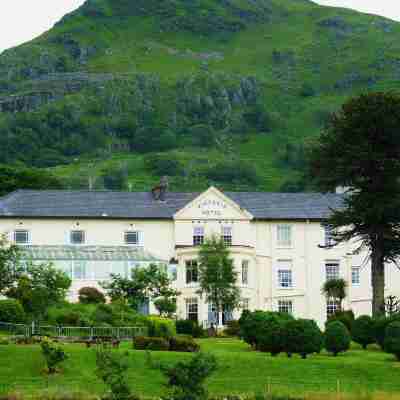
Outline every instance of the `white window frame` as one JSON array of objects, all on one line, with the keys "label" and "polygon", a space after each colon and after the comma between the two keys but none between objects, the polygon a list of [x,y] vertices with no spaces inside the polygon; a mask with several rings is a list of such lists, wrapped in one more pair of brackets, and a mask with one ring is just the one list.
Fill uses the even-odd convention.
[{"label": "white window frame", "polygon": [[331,299],[327,299],[326,304],[326,313],[328,320],[329,318],[329,317],[333,315],[336,311],[340,309],[340,306],[338,300],[330,298]]},{"label": "white window frame", "polygon": [[[126,246],[140,246],[141,244],[141,232],[136,230],[129,230],[124,232],[124,242]],[[137,241],[136,239],[136,243],[129,243],[127,239],[129,235],[136,235]]]},{"label": "white window frame", "polygon": [[[13,233],[13,240],[16,245],[21,245],[21,246],[25,245],[29,245],[31,242],[31,235],[29,230],[25,229],[16,229]],[[17,234],[22,234],[22,233],[26,234],[26,241],[24,242],[18,242],[17,239]]]},{"label": "white window frame", "polygon": [[233,230],[232,226],[228,226],[226,225],[221,227],[221,238],[226,246],[232,246],[233,242]]},{"label": "white window frame", "polygon": [[[198,321],[199,317],[199,304],[198,299],[197,297],[193,297],[191,298],[187,298],[185,299],[186,307],[186,319],[196,321]],[[195,319],[190,318],[190,314],[191,315],[194,314],[198,317]],[[192,307],[195,307],[195,312],[194,310]]]},{"label": "white window frame", "polygon": [[351,278],[352,286],[360,286],[361,282],[361,267],[357,266],[352,266],[351,271]]},{"label": "white window frame", "polygon": [[288,268],[283,268],[283,267],[278,269],[278,285],[279,289],[293,289],[294,285],[293,284],[293,270]]},{"label": "white window frame", "polygon": [[249,264],[250,266],[249,260],[242,260],[241,269],[241,279],[242,285],[247,286],[249,283]]},{"label": "white window frame", "polygon": [[204,242],[204,227],[202,226],[195,226],[193,229],[193,246],[201,246]]},{"label": "white window frame", "polygon": [[330,247],[334,246],[336,243],[336,242],[332,236],[333,235],[333,231],[328,227],[330,226],[323,225],[324,233],[324,245],[329,248]]},{"label": "white window frame", "polygon": [[[193,259],[191,260],[186,260],[185,263],[185,285],[190,286],[198,284],[199,278],[198,264],[197,260]],[[188,278],[189,276],[188,272],[188,268],[192,269],[191,270],[190,277],[191,277],[190,281]],[[197,270],[196,274],[193,273],[193,270]],[[196,278],[194,281],[194,275]]]},{"label": "white window frame", "polygon": [[290,224],[278,224],[277,227],[277,247],[280,248],[292,248],[293,246],[293,226]]},{"label": "white window frame", "polygon": [[293,304],[293,300],[289,299],[282,299],[278,300],[278,312],[285,313],[290,314],[288,315],[293,315],[293,311],[294,309]]},{"label": "white window frame", "polygon": [[[340,262],[336,261],[326,261],[325,264],[325,280],[327,281],[336,279],[340,279]],[[337,272],[333,272],[333,267],[337,268]]]},{"label": "white window frame", "polygon": [[[86,233],[84,230],[80,229],[74,229],[70,231],[69,236],[69,241],[71,245],[77,246],[81,245],[85,245],[86,241]],[[82,235],[83,241],[78,243],[74,242],[73,239],[73,235],[76,233],[81,233]]]}]

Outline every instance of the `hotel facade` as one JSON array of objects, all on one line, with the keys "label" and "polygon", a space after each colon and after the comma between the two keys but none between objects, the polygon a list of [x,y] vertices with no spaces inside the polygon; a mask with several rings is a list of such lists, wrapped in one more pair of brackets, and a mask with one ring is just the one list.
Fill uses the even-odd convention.
[{"label": "hotel facade", "polygon": [[[332,238],[322,224],[332,210],[341,206],[343,194],[294,193],[222,192],[213,187],[202,193],[166,193],[162,198],[148,192],[18,191],[0,199],[0,233],[8,235],[9,240],[20,246],[25,259],[40,263],[50,262],[67,273],[73,279],[69,297],[76,301],[80,287],[100,287],[99,283],[108,279],[111,273],[129,276],[130,269],[155,263],[166,268],[176,288],[181,292],[178,301],[178,317],[198,320],[204,327],[216,320],[213,307],[197,294],[198,285],[197,257],[200,244],[208,237],[215,235],[220,236],[228,246],[238,274],[238,283],[241,293],[241,308],[232,313],[227,310],[223,315],[223,320],[239,317],[242,309],[290,312],[296,317],[315,319],[321,327],[337,306],[335,302],[324,297],[321,290],[325,281],[334,278],[344,278],[348,283],[348,291],[344,304],[344,309],[352,309],[356,315],[371,314],[372,287],[370,265],[366,254],[353,254],[354,246],[348,243],[329,248]],[[386,293],[400,296],[400,271],[388,265]],[[144,312],[155,312],[153,305],[149,303]]]}]

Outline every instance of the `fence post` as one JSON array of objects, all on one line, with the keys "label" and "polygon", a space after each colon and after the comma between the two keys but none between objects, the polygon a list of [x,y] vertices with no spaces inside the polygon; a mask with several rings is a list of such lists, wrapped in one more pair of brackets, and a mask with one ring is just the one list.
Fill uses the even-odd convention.
[{"label": "fence post", "polygon": [[267,392],[270,397],[271,394],[271,388],[272,390],[271,385],[271,377],[268,377],[268,388]]},{"label": "fence post", "polygon": [[35,335],[35,323],[36,322],[32,321],[32,325],[31,336]]},{"label": "fence post", "polygon": [[339,400],[341,396],[341,392],[340,381],[338,378],[337,383],[337,399]]}]

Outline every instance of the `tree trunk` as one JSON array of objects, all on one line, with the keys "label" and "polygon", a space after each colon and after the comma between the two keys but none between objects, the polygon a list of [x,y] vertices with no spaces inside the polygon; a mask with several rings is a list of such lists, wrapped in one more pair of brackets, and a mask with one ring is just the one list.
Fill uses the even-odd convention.
[{"label": "tree trunk", "polygon": [[373,291],[372,308],[373,316],[375,317],[380,315],[384,313],[385,297],[385,270],[383,253],[381,244],[376,244],[374,248],[372,249],[371,260],[372,286]]}]

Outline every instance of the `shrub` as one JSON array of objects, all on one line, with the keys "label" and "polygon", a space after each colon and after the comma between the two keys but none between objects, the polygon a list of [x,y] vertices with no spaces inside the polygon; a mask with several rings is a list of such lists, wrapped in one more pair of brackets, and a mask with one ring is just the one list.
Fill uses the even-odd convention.
[{"label": "shrub", "polygon": [[181,352],[197,352],[200,350],[200,346],[192,339],[176,337],[172,337],[169,342],[170,346],[170,351]]},{"label": "shrub", "polygon": [[79,290],[79,302],[85,304],[94,304],[105,303],[106,301],[104,294],[97,289],[93,287],[84,287]]},{"label": "shrub", "polygon": [[385,339],[386,329],[391,323],[396,321],[400,321],[400,314],[396,314],[390,317],[384,317],[386,316],[379,317],[374,320],[374,334],[376,342],[377,342],[382,349],[384,349],[384,345]]},{"label": "shrub", "polygon": [[284,326],[284,322],[278,315],[273,313],[269,313],[266,317],[263,322],[263,327],[262,331],[258,333],[257,338],[257,349],[263,352],[270,352],[272,356],[275,356],[282,352],[284,348],[284,337],[283,332]]},{"label": "shrub", "polygon": [[386,352],[390,353],[395,355],[398,361],[400,361],[400,322],[396,321],[389,324],[386,330],[384,345],[384,348]]},{"label": "shrub", "polygon": [[283,348],[287,353],[290,356],[295,353],[301,355],[304,360],[308,354],[318,353],[322,350],[323,344],[323,336],[321,331],[315,321],[304,319],[299,319],[288,321],[284,324],[282,333],[283,341]]},{"label": "shrub", "polygon": [[333,321],[327,325],[325,333],[325,348],[336,356],[341,352],[346,352],[350,347],[351,339],[350,334],[348,330],[344,324],[339,321]]},{"label": "shrub", "polygon": [[355,342],[359,344],[365,349],[366,349],[368,345],[374,343],[376,339],[375,338],[375,334],[374,329],[375,325],[374,320],[369,316],[365,315],[359,317],[355,320],[353,324],[352,337]]},{"label": "shrub", "polygon": [[204,386],[205,380],[217,369],[217,363],[215,357],[210,354],[198,353],[189,360],[179,362],[171,367],[162,367],[162,371],[167,378],[167,384],[171,392],[170,398],[176,400],[208,400],[207,392]]},{"label": "shrub", "polygon": [[57,366],[68,358],[63,348],[59,345],[53,342],[50,339],[46,338],[41,342],[42,355],[43,354],[48,370],[48,374],[55,374]]},{"label": "shrub", "polygon": [[176,331],[175,321],[160,317],[152,316],[147,318],[148,331],[148,335],[152,337],[158,337],[169,338],[175,336],[177,332]]},{"label": "shrub", "polygon": [[5,300],[0,300],[0,322],[13,323],[20,323],[25,321],[25,313],[23,308],[20,302],[16,300],[7,299]]},{"label": "shrub", "polygon": [[355,319],[354,312],[351,310],[348,310],[344,311],[338,311],[331,315],[329,317],[326,324],[327,324],[334,321],[339,321],[343,323],[351,333],[352,331],[352,327]]},{"label": "shrub", "polygon": [[164,351],[168,351],[170,347],[170,345],[168,341],[164,338],[158,337],[148,337],[138,336],[133,339],[133,345],[134,349],[139,350],[143,350]]},{"label": "shrub", "polygon": [[224,332],[226,335],[231,336],[239,336],[240,334],[240,325],[238,321],[236,320],[231,320],[226,323],[226,328]]},{"label": "shrub", "polygon": [[0,337],[0,345],[8,345],[10,344],[10,340],[6,337]]},{"label": "shrub", "polygon": [[131,392],[125,376],[128,368],[128,365],[125,354],[122,355],[117,352],[112,352],[109,350],[103,349],[96,352],[96,375],[109,387],[110,391],[108,398],[117,400],[132,399]]},{"label": "shrub", "polygon": [[271,344],[274,338],[266,338],[266,330],[268,330],[271,323],[274,323],[279,320],[283,322],[294,318],[288,314],[285,314],[273,312],[259,311],[250,312],[245,310],[239,320],[240,334],[244,341],[257,349],[260,347],[261,336],[264,336],[262,340],[264,343],[264,349],[266,348],[268,339]]},{"label": "shrub", "polygon": [[172,176],[182,175],[183,169],[181,163],[170,155],[158,154],[153,154],[145,157],[145,167],[151,172],[156,175],[161,176],[165,175]]},{"label": "shrub", "polygon": [[189,320],[185,320],[181,319],[183,320],[177,320],[176,323],[176,330],[178,334],[190,335],[191,336],[197,338],[202,337],[204,336],[204,332],[202,328],[196,321]]}]

